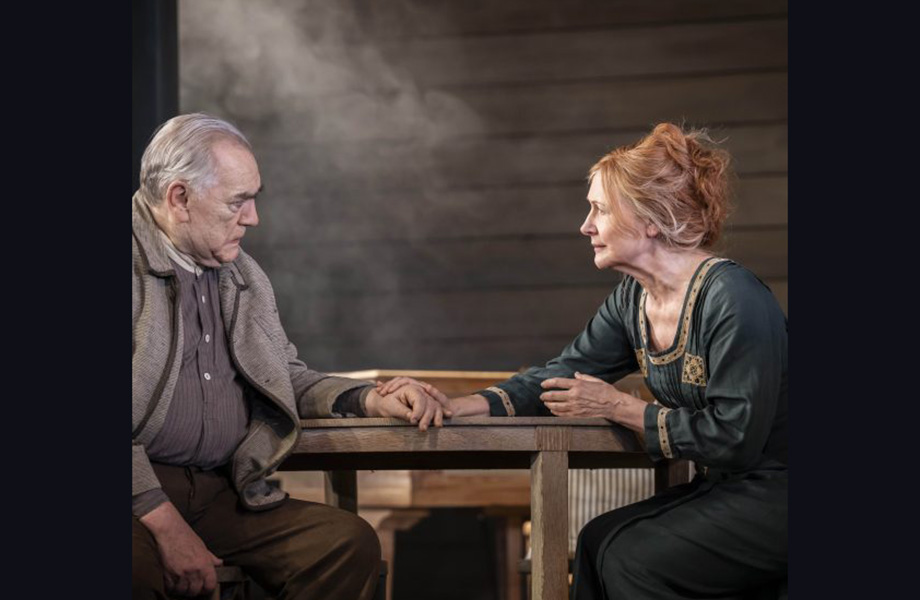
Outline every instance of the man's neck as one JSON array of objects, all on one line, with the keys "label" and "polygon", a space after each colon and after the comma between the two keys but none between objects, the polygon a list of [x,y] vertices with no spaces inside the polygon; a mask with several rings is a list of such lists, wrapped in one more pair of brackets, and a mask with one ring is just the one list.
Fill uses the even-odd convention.
[{"label": "man's neck", "polygon": [[149,209],[165,247],[169,257],[181,267],[187,271],[191,272],[198,276],[202,274],[203,268],[188,254],[179,249],[168,233],[167,219],[157,208],[147,203]]},{"label": "man's neck", "polygon": [[164,243],[166,250],[168,256],[181,267],[187,271],[194,273],[197,277],[203,273],[203,268],[194,262],[191,256],[179,250],[164,231],[160,228],[159,233]]}]

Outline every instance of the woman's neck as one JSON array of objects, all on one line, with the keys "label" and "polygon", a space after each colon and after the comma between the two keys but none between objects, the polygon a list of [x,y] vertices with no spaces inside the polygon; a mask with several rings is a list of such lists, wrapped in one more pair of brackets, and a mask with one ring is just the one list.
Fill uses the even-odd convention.
[{"label": "woman's neck", "polygon": [[649,294],[656,304],[666,304],[677,298],[683,298],[688,282],[701,262],[711,257],[711,253],[698,249],[690,250],[674,249],[661,245],[656,245],[652,251],[644,254],[631,264],[616,266],[618,270],[635,278]]}]

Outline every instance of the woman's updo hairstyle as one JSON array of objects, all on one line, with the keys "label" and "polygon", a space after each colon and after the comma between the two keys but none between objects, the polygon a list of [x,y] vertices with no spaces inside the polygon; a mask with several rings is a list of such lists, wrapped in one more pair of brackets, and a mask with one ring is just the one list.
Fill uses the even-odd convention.
[{"label": "woman's updo hairstyle", "polygon": [[[672,123],[661,123],[648,135],[636,143],[618,148],[607,154],[589,170],[589,180],[599,173],[615,219],[622,215],[623,203],[644,223],[655,225],[660,232],[659,237],[668,246],[687,249],[712,247],[719,238],[723,224],[729,212],[729,154],[716,146],[704,130],[685,131]],[[612,190],[616,192],[619,202],[614,200]]]}]

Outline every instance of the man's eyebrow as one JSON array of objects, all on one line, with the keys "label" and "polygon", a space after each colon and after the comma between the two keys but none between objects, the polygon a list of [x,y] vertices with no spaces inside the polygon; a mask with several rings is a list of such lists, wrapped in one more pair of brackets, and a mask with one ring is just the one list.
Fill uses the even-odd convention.
[{"label": "man's eyebrow", "polygon": [[264,188],[264,183],[255,193],[243,192],[238,193],[235,197],[237,198],[246,200],[251,199],[255,199],[259,194],[263,192]]}]

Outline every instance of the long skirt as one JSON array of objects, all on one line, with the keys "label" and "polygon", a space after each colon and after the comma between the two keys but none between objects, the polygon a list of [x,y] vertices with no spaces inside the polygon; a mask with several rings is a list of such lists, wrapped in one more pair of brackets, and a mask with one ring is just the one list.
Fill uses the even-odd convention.
[{"label": "long skirt", "polygon": [[731,477],[710,472],[707,476],[699,474],[692,482],[671,488],[648,499],[601,515],[589,522],[579,534],[576,551],[573,587],[575,600],[613,600],[713,598],[746,600],[783,597],[787,570],[788,471],[783,469],[753,471]]}]

